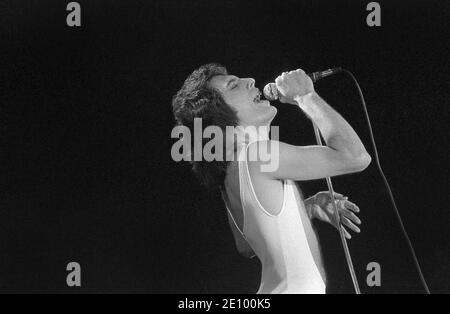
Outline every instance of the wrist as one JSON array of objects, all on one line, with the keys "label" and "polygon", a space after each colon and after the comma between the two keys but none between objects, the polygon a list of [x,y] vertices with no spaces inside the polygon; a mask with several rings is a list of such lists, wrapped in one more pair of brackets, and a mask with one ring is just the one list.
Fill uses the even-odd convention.
[{"label": "wrist", "polygon": [[314,91],[312,91],[308,93],[300,96],[301,95],[298,95],[294,97],[294,101],[302,108],[302,107],[307,106],[315,102],[319,97],[319,95]]}]

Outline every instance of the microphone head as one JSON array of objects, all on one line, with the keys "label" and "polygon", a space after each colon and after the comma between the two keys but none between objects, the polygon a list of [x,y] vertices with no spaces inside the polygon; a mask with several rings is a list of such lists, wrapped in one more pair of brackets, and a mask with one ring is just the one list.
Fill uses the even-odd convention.
[{"label": "microphone head", "polygon": [[278,94],[278,90],[275,83],[269,83],[264,87],[263,92],[264,95],[267,100],[272,101],[277,100],[279,95]]}]

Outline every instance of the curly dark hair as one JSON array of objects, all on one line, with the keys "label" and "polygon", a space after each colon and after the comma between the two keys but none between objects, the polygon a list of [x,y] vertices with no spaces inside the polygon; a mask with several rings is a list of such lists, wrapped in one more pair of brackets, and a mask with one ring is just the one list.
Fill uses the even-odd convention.
[{"label": "curly dark hair", "polygon": [[[185,126],[194,134],[194,118],[202,118],[202,130],[209,126],[215,126],[220,127],[225,135],[227,126],[237,126],[239,122],[236,111],[225,102],[221,93],[217,90],[208,84],[211,79],[218,75],[228,75],[226,68],[218,63],[211,63],[202,66],[195,70],[185,81],[181,88],[172,99],[172,107],[176,126]],[[225,157],[225,139],[224,142],[223,156],[222,161],[218,160],[208,161],[203,160],[194,162],[193,158],[189,161],[196,176],[200,181],[209,191],[213,191],[218,188],[223,188],[224,181],[229,163]],[[209,139],[202,139],[202,149]],[[191,136],[191,143],[193,148],[194,137]]]}]

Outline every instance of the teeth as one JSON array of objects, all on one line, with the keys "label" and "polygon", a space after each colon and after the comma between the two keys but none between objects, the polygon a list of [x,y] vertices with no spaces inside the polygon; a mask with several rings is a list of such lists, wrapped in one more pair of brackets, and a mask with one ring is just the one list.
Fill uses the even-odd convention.
[{"label": "teeth", "polygon": [[254,99],[254,102],[260,102],[261,93],[259,91],[258,93]]}]

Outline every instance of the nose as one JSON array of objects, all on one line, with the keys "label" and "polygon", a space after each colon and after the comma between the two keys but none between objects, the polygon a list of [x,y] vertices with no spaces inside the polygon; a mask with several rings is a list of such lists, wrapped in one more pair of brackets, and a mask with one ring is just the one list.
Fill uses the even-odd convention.
[{"label": "nose", "polygon": [[254,88],[255,84],[255,80],[253,78],[249,78],[248,81],[248,89]]}]

